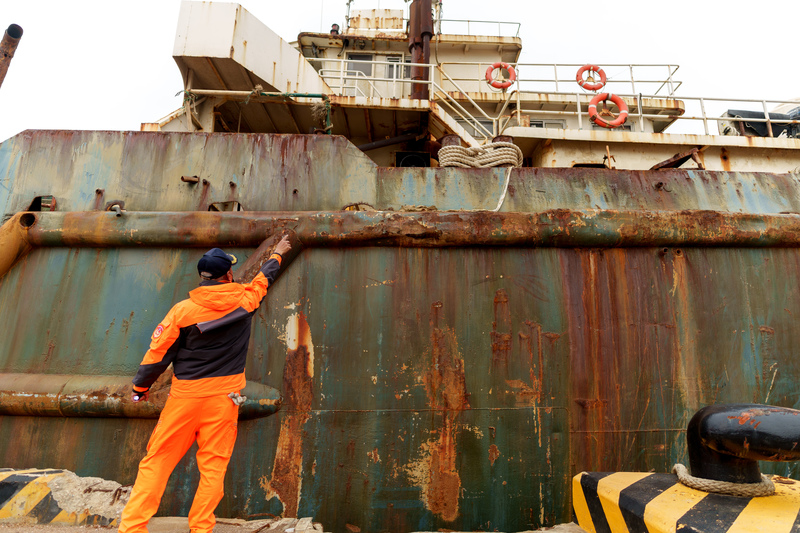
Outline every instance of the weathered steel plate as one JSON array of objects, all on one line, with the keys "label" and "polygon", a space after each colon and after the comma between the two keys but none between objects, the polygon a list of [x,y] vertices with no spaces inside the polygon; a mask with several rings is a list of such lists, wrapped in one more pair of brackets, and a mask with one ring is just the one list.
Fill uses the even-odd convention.
[{"label": "weathered steel plate", "polygon": [[[776,230],[779,239],[751,247],[691,247],[678,237],[655,248],[472,246],[468,242],[447,248],[307,246],[276,283],[255,319],[247,377],[281,390],[285,403],[276,417],[242,423],[219,515],[244,517],[298,511],[340,531],[350,524],[366,531],[529,529],[570,520],[569,481],[578,471],[668,471],[674,462],[686,460],[683,431],[694,410],[711,402],[755,402],[797,407],[800,294],[800,247],[781,247],[793,238]],[[53,194],[67,211],[93,210],[97,188],[105,188],[104,199],[123,199],[131,211],[194,211],[211,201],[239,199],[248,210],[330,211],[358,201],[396,209],[405,204],[470,209],[493,208],[503,187],[505,170],[379,169],[340,138],[281,136],[27,132],[0,145],[0,204],[8,215],[26,207],[34,195]],[[134,375],[155,323],[197,283],[195,266],[203,248],[123,247],[36,247],[9,270],[0,285],[0,373]],[[504,211],[539,212],[555,209],[601,209],[611,222],[622,222],[612,211],[707,209],[756,216],[800,211],[800,188],[794,175],[715,173],[672,170],[655,173],[582,169],[522,169],[513,171]],[[131,483],[154,422],[145,419],[0,417],[0,459],[5,467],[49,466]],[[161,513],[185,514],[198,476],[192,457],[177,468]],[[181,175],[209,176],[209,192],[180,181]],[[795,465],[768,465],[765,471],[798,477]],[[231,248],[244,261],[255,248]],[[704,218],[685,215],[702,234]]]}]

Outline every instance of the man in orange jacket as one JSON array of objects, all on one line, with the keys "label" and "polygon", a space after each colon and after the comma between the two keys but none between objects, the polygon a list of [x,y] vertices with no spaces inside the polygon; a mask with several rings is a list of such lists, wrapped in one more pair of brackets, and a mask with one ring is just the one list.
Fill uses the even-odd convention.
[{"label": "man in orange jacket", "polygon": [[153,332],[150,346],[133,381],[133,401],[145,401],[150,387],[171,363],[174,374],[168,399],[147,446],[147,454],[141,462],[130,499],[123,512],[119,529],[121,533],[146,532],[148,522],[157,510],[171,472],[195,440],[198,444],[197,461],[201,477],[189,515],[191,533],[211,533],[216,522],[213,512],[223,495],[224,477],[237,435],[238,394],[245,385],[244,371],[252,319],[281,265],[282,255],[292,248],[285,236],[250,284],[234,283],[231,267],[237,259],[217,248],[210,250],[198,261],[198,271],[202,279],[200,286],[189,293],[189,298],[175,305]]}]

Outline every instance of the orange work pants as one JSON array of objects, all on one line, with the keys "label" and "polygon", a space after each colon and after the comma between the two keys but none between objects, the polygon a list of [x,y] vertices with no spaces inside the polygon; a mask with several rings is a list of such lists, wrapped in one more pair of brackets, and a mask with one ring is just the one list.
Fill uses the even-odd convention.
[{"label": "orange work pants", "polygon": [[223,483],[228,463],[234,447],[237,431],[238,408],[226,394],[202,398],[178,399],[172,397],[168,399],[147,446],[147,454],[140,463],[137,477],[129,500],[122,514],[119,533],[147,533],[147,523],[157,511],[170,474],[196,439],[198,444],[197,462],[201,477],[189,514],[189,525],[192,533],[211,533],[216,522],[213,512],[223,495]]}]

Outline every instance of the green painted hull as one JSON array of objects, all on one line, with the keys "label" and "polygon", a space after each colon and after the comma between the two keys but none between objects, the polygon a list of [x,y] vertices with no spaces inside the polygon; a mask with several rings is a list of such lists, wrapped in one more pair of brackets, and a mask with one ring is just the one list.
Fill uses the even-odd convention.
[{"label": "green painted hull", "polygon": [[[285,514],[312,516],[334,532],[353,524],[363,531],[478,530],[520,531],[571,520],[570,481],[579,471],[668,471],[675,462],[687,462],[683,430],[695,409],[714,402],[758,402],[797,408],[800,365],[794,356],[800,344],[800,256],[791,227],[800,208],[800,185],[794,175],[684,171],[642,172],[583,169],[514,169],[503,212],[536,213],[554,209],[599,210],[607,220],[623,223],[618,210],[641,212],[644,226],[651,212],[691,210],[782,216],[785,222],[752,241],[722,240],[699,246],[679,231],[665,244],[594,241],[543,246],[477,242],[481,227],[464,227],[466,241],[456,246],[380,241],[317,242],[303,251],[273,287],[255,319],[246,377],[282,391],[284,404],[275,416],[242,422],[218,515],[243,518]],[[206,211],[209,203],[237,199],[250,212],[336,211],[355,201],[397,211],[404,205],[435,206],[437,210],[494,208],[503,189],[506,169],[379,169],[343,138],[322,136],[65,132],[25,132],[0,145],[0,206],[8,216],[26,209],[35,196],[54,195],[58,211],[90,211],[112,200],[123,200],[128,212],[161,212],[166,233],[175,222],[167,212]],[[0,373],[133,375],[161,316],[198,283],[194,265],[205,249],[192,246],[192,237],[174,245],[38,245],[15,262],[0,283]],[[119,417],[0,416],[0,466],[64,468],[131,484],[155,420]],[[176,468],[159,513],[185,516],[199,476],[191,453]],[[709,227],[709,214],[688,213],[681,220],[687,232]],[[793,464],[769,464],[763,470],[798,477]],[[287,349],[286,330],[300,331],[298,348]],[[231,250],[244,260],[256,247],[234,245]],[[181,175],[197,175],[209,185],[181,183]]]}]

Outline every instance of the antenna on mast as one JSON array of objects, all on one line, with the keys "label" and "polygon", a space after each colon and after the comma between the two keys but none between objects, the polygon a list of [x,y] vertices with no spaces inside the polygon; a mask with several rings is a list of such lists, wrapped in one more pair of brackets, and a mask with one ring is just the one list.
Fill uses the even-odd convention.
[{"label": "antenna on mast", "polygon": [[347,0],[346,3],[346,16],[345,32],[346,34],[350,27],[350,21],[351,5],[353,1],[354,0]]}]

